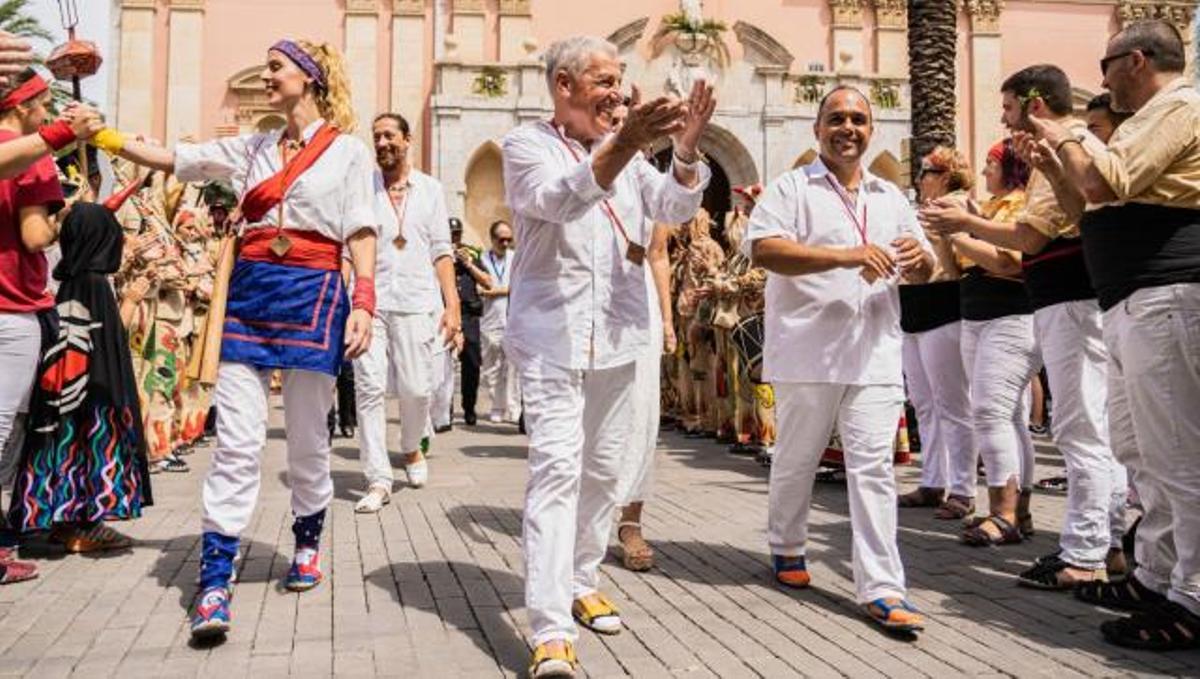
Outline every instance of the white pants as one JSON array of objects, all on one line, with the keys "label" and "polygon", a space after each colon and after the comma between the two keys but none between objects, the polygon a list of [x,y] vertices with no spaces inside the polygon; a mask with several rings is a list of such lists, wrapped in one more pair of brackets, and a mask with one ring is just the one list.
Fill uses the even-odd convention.
[{"label": "white pants", "polygon": [[549,364],[534,357],[515,355],[524,398],[526,425],[530,435],[528,480],[523,525],[526,590],[525,598],[535,646],[553,639],[575,640],[578,634],[571,615],[572,600],[596,592],[599,582],[598,569],[606,550],[617,493],[618,470],[631,432],[635,370],[634,363],[604,370],[571,370]]},{"label": "white pants", "polygon": [[360,460],[368,485],[381,485],[390,489],[394,479],[387,446],[386,395],[391,374],[399,402],[401,431],[399,444],[401,453],[411,453],[419,450],[421,437],[425,434],[434,382],[433,367],[434,322],[430,314],[405,314],[382,312],[374,318],[372,342],[367,352],[355,360],[355,384],[360,446]]},{"label": "white pants", "polygon": [[[255,506],[260,483],[260,459],[267,435],[270,370],[260,370],[246,364],[221,362],[213,401],[217,409],[217,443],[203,488],[203,530],[237,538],[248,526]],[[287,480],[291,490],[291,509],[296,516],[309,516],[326,508],[334,495],[330,472],[330,449],[326,419],[334,398],[335,377],[321,373],[299,370],[284,370],[283,375],[283,395],[288,466]]]},{"label": "white pants", "polygon": [[904,597],[905,578],[897,544],[897,496],[893,465],[896,424],[903,408],[903,387],[887,385],[859,386],[809,383],[778,383],[774,385],[779,432],[770,472],[768,538],[772,555],[803,556],[808,535],[808,520],[815,474],[835,423],[842,439],[850,507],[853,573],[860,604],[886,597]]},{"label": "white pants", "polygon": [[482,361],[481,380],[483,388],[489,391],[491,402],[491,415],[507,421],[516,421],[519,417],[521,406],[516,368],[506,355],[503,346],[503,330],[492,332],[483,332],[481,340]]},{"label": "white pants", "polygon": [[40,326],[35,313],[0,313],[0,372],[4,376],[0,381],[0,459],[0,481],[6,485],[14,475],[19,459],[19,447],[7,445],[14,432],[14,426],[18,415],[27,411],[29,399],[36,377],[40,354],[41,334]]},{"label": "white pants", "polygon": [[921,486],[927,488],[948,488],[951,494],[969,497],[974,496],[976,482],[975,453],[970,406],[969,384],[961,357],[962,326],[959,321],[924,332],[904,335],[903,363],[908,393],[915,409],[921,438],[922,479]]},{"label": "white pants", "polygon": [[963,321],[962,350],[963,364],[970,381],[971,407],[976,448],[983,460],[988,487],[1004,487],[1011,479],[1017,479],[1021,489],[1032,488],[1035,459],[1035,451],[1028,425],[1030,399],[1029,384],[1041,365],[1033,329],[1033,316],[1029,314],[1007,316],[987,321]]},{"label": "white pants", "polygon": [[646,501],[652,490],[661,407],[661,373],[662,349],[661,332],[652,332],[651,342],[635,362],[635,374],[632,432],[621,465],[618,486],[618,502],[621,507]]},{"label": "white pants", "polygon": [[1133,475],[1145,512],[1137,533],[1137,579],[1149,587],[1168,594],[1169,598],[1200,616],[1200,410],[1200,284],[1177,284],[1141,289],[1103,314],[1104,335],[1110,354],[1109,372],[1110,422],[1114,451]]},{"label": "white pants", "polygon": [[1093,569],[1102,567],[1114,536],[1122,534],[1124,527],[1123,513],[1127,488],[1124,469],[1115,459],[1109,444],[1107,406],[1108,352],[1104,344],[1099,308],[1095,299],[1060,303],[1039,309],[1034,314],[1037,335],[1054,399],[1052,430],[1054,440],[1064,459],[1068,480],[1067,506],[1060,540],[1061,558],[1074,566]]}]

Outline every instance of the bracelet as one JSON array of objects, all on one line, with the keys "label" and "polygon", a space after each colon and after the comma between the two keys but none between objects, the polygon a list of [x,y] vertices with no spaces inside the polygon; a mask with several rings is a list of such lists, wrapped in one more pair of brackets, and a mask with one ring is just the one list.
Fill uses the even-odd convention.
[{"label": "bracelet", "polygon": [[673,148],[673,159],[676,164],[680,165],[685,169],[694,169],[700,161],[699,153],[697,153],[695,158],[690,161],[684,158],[680,155],[678,150]]},{"label": "bracelet", "polygon": [[1082,143],[1078,138],[1070,137],[1059,142],[1055,147],[1054,151],[1056,156],[1060,153],[1062,148],[1066,145],[1072,143],[1079,144],[1082,148]]},{"label": "bracelet", "polygon": [[373,279],[364,277],[356,277],[352,298],[352,308],[356,310],[361,309],[366,311],[373,317],[375,316],[376,302],[376,293]]},{"label": "bracelet", "polygon": [[76,141],[76,134],[67,121],[60,120],[55,122],[39,127],[37,133],[53,151],[59,151],[68,146]]},{"label": "bracelet", "polygon": [[125,142],[125,138],[123,134],[116,130],[111,128],[105,128],[96,134],[90,141],[95,147],[112,155],[116,155],[123,149]]}]

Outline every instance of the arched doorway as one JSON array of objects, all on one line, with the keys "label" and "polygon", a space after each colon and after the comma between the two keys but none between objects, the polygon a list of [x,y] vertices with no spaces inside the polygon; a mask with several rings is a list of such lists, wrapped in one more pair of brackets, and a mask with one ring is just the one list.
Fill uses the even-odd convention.
[{"label": "arched doorway", "polygon": [[511,212],[508,208],[505,199],[501,151],[495,143],[489,141],[477,149],[468,163],[465,177],[464,216],[464,242],[485,246],[489,243],[488,232],[491,224],[497,220],[512,221]]},{"label": "arched doorway", "polygon": [[[713,157],[709,157],[708,165],[712,174],[709,184],[703,195],[702,206],[712,217],[713,229],[713,235],[724,247],[725,243],[723,227],[726,215],[732,208],[732,185],[728,175],[722,164]],[[656,152],[652,163],[661,171],[669,171],[674,150],[669,146]]]}]

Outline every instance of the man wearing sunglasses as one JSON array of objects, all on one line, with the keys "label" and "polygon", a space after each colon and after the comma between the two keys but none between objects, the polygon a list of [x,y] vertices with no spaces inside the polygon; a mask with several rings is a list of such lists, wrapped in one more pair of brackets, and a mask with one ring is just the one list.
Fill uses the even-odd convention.
[{"label": "man wearing sunglasses", "polygon": [[1109,353],[1110,416],[1114,453],[1131,471],[1145,510],[1137,535],[1137,570],[1127,580],[1077,589],[1080,598],[1109,607],[1134,611],[1133,617],[1104,623],[1100,628],[1108,641],[1126,647],[1163,650],[1200,647],[1200,450],[1200,169],[1200,93],[1184,78],[1185,48],[1179,32],[1166,21],[1143,21],[1128,26],[1110,40],[1101,67],[1116,110],[1135,112],[1115,132],[1106,149],[1089,152],[1061,125],[1043,121],[1035,124],[1038,140],[1031,159],[1047,171],[1060,173],[1090,205],[1080,224],[1088,268],[1103,314],[1103,334]]},{"label": "man wearing sunglasses", "polygon": [[[1047,174],[1034,169],[1027,184],[1027,205],[1014,222],[989,221],[960,209],[940,208],[921,212],[933,230],[945,233],[963,231],[999,246],[1022,250],[1023,280],[1034,311],[1034,329],[1055,400],[1053,438],[1063,456],[1069,480],[1067,509],[1057,551],[1040,559],[1022,573],[1018,582],[1034,588],[1071,590],[1080,583],[1098,582],[1126,571],[1122,542],[1127,481],[1124,468],[1113,457],[1107,422],[1107,352],[1102,339],[1100,310],[1086,267],[1078,226],[1084,203],[1075,196],[1060,201]],[[1100,150],[1104,145],[1087,131],[1086,122],[1072,116],[1072,88],[1066,73],[1054,65],[1032,65],[1013,74],[1002,84],[1002,122],[1017,135],[1035,130],[1035,121],[1053,121],[1090,148]]]},{"label": "man wearing sunglasses", "polygon": [[515,422],[519,416],[520,404],[515,368],[505,355],[502,343],[507,322],[509,289],[514,254],[511,249],[513,238],[512,228],[506,221],[500,220],[493,223],[489,230],[491,248],[480,256],[479,262],[492,281],[491,287],[482,289],[481,293],[485,303],[481,322],[483,365],[483,381],[491,396],[491,411],[489,419],[492,423]]}]

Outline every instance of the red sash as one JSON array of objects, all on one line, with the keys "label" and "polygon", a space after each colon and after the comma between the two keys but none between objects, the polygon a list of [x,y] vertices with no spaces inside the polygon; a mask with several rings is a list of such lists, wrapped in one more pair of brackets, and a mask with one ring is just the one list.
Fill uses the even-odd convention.
[{"label": "red sash", "polygon": [[270,210],[280,204],[293,182],[313,165],[337,138],[339,131],[336,126],[325,123],[302,149],[288,161],[281,171],[250,189],[242,199],[241,212],[248,224],[259,223]]},{"label": "red sash", "polygon": [[[291,265],[305,268],[338,271],[341,266],[342,244],[327,238],[313,231],[305,231],[285,229],[281,232],[270,228],[249,229],[242,237],[238,257],[243,260]],[[292,245],[282,257],[271,250],[271,242],[281,233],[285,235]]]}]

